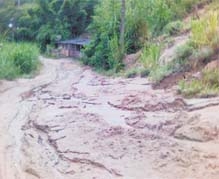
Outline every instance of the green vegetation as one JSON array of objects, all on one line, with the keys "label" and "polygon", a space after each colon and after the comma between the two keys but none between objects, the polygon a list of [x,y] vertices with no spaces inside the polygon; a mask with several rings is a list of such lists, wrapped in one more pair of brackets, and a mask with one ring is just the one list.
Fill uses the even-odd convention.
[{"label": "green vegetation", "polygon": [[[53,47],[56,41],[61,39],[65,39],[77,36],[85,32],[92,34],[92,42],[84,51],[85,56],[81,59],[84,63],[105,70],[113,70],[117,72],[123,68],[123,55],[137,52],[146,44],[153,42],[153,39],[164,33],[171,35],[175,35],[179,33],[182,27],[181,19],[186,16],[188,12],[194,11],[194,7],[198,4],[207,2],[208,0],[127,0],[120,1],[116,0],[67,0],[63,1],[57,0],[21,0],[20,4],[14,3],[14,0],[10,0],[1,2],[0,11],[0,32],[8,34],[8,40],[27,41],[38,41],[40,48],[43,52],[48,51],[47,47]],[[9,23],[14,25],[10,30],[8,27]],[[121,27],[125,27],[123,35]],[[124,5],[122,7],[122,1]]]},{"label": "green vegetation", "polygon": [[219,70],[204,70],[200,79],[192,79],[188,81],[187,80],[183,80],[179,82],[179,92],[183,94],[184,96],[189,97],[197,96],[198,97],[203,97],[214,96],[219,94]]},{"label": "green vegetation", "polygon": [[18,43],[20,44],[12,43],[8,43],[6,42],[1,44],[0,53],[0,78],[12,79],[16,78],[16,77],[24,74],[28,74],[37,69],[37,67],[39,63],[38,59],[39,55],[39,51],[36,45],[28,43]]},{"label": "green vegetation", "polygon": [[[86,64],[92,65],[97,68],[102,68],[106,70],[109,70],[116,67],[116,72],[123,67],[122,61],[124,54],[122,53],[120,48],[121,46],[119,41],[120,37],[121,15],[121,5],[120,1],[110,0],[104,0],[99,3],[96,10],[94,18],[89,28],[91,32],[95,33],[91,44],[84,50],[85,56],[82,61]],[[125,32],[125,47],[124,53],[134,53],[141,49],[144,45],[148,38],[155,36],[161,32],[164,26],[170,21],[171,17],[171,13],[169,8],[163,0],[149,1],[136,0],[132,1],[126,1]]]},{"label": "green vegetation", "polygon": [[164,28],[164,33],[165,33],[171,36],[173,35],[177,35],[182,31],[183,27],[183,23],[181,21],[177,20],[178,21],[174,21],[167,24]]},{"label": "green vegetation", "polygon": [[[148,44],[143,48],[141,58],[142,65],[149,71],[149,75],[153,81],[159,82],[161,80],[166,76],[174,72],[181,71],[188,67],[188,65],[190,58],[196,51],[194,47],[194,43],[190,42],[184,45],[177,49],[176,54],[177,54],[175,58],[172,63],[166,64],[161,65],[159,61],[160,55],[163,49],[161,48],[162,46],[159,40],[156,40],[157,36],[163,33],[169,36],[178,35],[183,29],[183,24],[181,20],[188,12],[192,11],[196,11],[197,5],[208,1],[188,0],[180,0],[178,1],[155,1],[152,3],[154,6],[153,13],[150,14],[156,14],[157,16],[153,15],[148,19],[146,21],[148,33],[146,44]],[[162,24],[161,28],[158,27],[157,24]],[[159,23],[157,22],[156,18],[160,19]],[[143,15],[146,17],[148,16],[145,14]],[[166,40],[168,42],[168,36]],[[151,5],[148,1],[147,3]]]},{"label": "green vegetation", "polygon": [[[37,43],[43,53],[50,55],[57,40],[66,39],[82,35],[89,36],[92,42],[83,49],[83,56],[81,60],[84,64],[92,66],[99,72],[106,74],[118,74],[119,71],[123,72],[125,66],[123,60],[126,55],[132,54],[141,53],[139,60],[141,64],[133,69],[124,72],[127,78],[138,76],[144,77],[149,76],[153,81],[158,82],[167,76],[179,72],[185,72],[204,65],[210,61],[214,55],[218,54],[219,44],[219,15],[218,11],[219,3],[215,0],[82,0],[67,0],[63,1],[57,0],[22,0],[17,3],[14,0],[0,1],[0,33],[5,37],[6,41],[1,48],[0,59],[0,78],[5,78],[12,79],[19,75],[31,73],[37,68],[37,60],[38,52],[37,47],[31,43]],[[204,93],[211,89],[210,92],[215,91],[216,87],[211,85],[211,79],[209,74],[215,75],[215,72],[203,72],[203,83],[207,84],[206,90],[201,86],[201,82],[196,80],[190,81],[183,81],[179,84],[182,93],[186,95],[188,87],[188,95]],[[177,35],[191,31],[191,38],[187,43],[180,46],[174,53],[172,62],[161,62],[160,58],[164,50],[174,44]],[[198,8],[210,3],[214,4],[207,7],[208,11],[203,15],[199,16]],[[191,18],[191,23],[183,20],[186,16],[186,20]],[[30,42],[31,44],[24,43],[24,41]]]},{"label": "green vegetation", "polygon": [[194,55],[196,51],[192,45],[192,43],[188,42],[186,44],[182,45],[179,47],[177,49],[175,53],[176,53],[176,56],[171,65],[172,65],[172,68],[174,72],[178,72],[182,71],[189,70],[192,68],[191,60],[191,56],[193,56]]},{"label": "green vegetation", "polygon": [[[195,64],[197,67],[197,64],[201,63],[208,62],[211,57],[212,56],[216,53],[218,53],[219,43],[219,18],[218,20],[219,15],[218,12],[214,11],[210,11],[205,17],[200,19],[201,20],[196,20],[192,22],[192,37],[191,41],[194,47],[194,50],[190,49],[188,54],[189,57],[191,54],[191,59],[195,59]],[[179,89],[182,94],[188,97],[195,96],[201,96],[201,97],[218,95],[219,93],[219,70],[204,70],[200,79],[194,79],[187,81],[188,80],[183,80],[179,82]]]},{"label": "green vegetation", "polygon": [[[160,39],[157,43],[156,36],[153,36],[155,40],[151,40],[152,43],[148,43],[143,49],[141,59],[142,65],[149,71],[149,75],[154,82],[160,82],[164,78],[169,75],[173,73],[188,71],[201,65],[205,64],[210,61],[210,58],[218,51],[219,45],[219,23],[218,18],[219,16],[217,11],[209,11],[209,13],[203,17],[196,20],[192,20],[191,24],[191,30],[192,34],[191,39],[186,44],[179,46],[175,52],[175,58],[170,62],[166,64],[160,64],[159,59],[161,53],[163,49],[159,49],[160,45]],[[169,46],[168,36],[172,36],[177,35],[183,30],[183,23],[179,19],[192,10],[196,13],[198,4],[202,4],[208,1],[189,1],[180,1],[181,6],[179,6],[173,2],[167,3],[171,9],[172,19],[177,19],[170,22],[165,26],[162,32],[167,35],[162,37],[168,39],[161,42],[165,42],[164,46]],[[180,16],[176,16],[175,12],[179,11],[179,7],[185,7],[185,12],[181,13],[180,12]],[[184,85],[186,87],[186,81]]]},{"label": "green vegetation", "polygon": [[119,42],[119,27],[120,5],[119,1],[108,0],[104,0],[100,2],[100,3],[97,7],[96,11],[95,12],[95,16],[93,17],[93,21],[89,27],[90,31],[95,34],[90,45],[84,51],[85,55],[83,59],[82,57],[82,61],[86,64],[93,66],[97,68],[101,68],[105,70],[116,69],[117,72],[120,68],[121,70],[122,62],[122,54],[120,53]]},{"label": "green vegetation", "polygon": [[204,46],[208,46],[214,49],[217,49],[219,46],[219,36],[218,32],[219,28],[219,19],[218,17],[219,15],[217,11],[210,11],[205,17],[199,20],[196,20],[192,22],[192,42],[193,42],[195,47],[198,48],[200,48]]},{"label": "green vegetation", "polygon": [[[35,41],[39,44],[42,51],[46,51],[46,46],[50,44],[54,45],[55,41],[62,39],[70,38],[79,35],[85,31],[88,25],[91,21],[91,17],[93,14],[93,10],[98,0],[67,0],[63,1],[57,0],[31,0],[21,1],[20,5],[14,3],[14,0],[9,0],[1,2],[0,7],[0,32],[8,34],[8,40],[25,41]],[[12,24],[11,28],[9,28],[9,24]]]},{"label": "green vegetation", "polygon": [[[97,4],[98,0],[67,0],[63,1],[57,0],[22,0],[18,1],[10,0],[0,1],[0,33],[1,35],[0,42],[3,42],[0,51],[0,78],[12,79],[23,74],[28,74],[37,69],[37,59],[39,55],[38,45],[40,48],[41,52],[45,53],[48,48],[53,48],[56,41],[58,40],[75,37],[85,32],[88,25],[91,21],[91,16],[93,15],[94,7]],[[37,46],[33,45],[37,42]]]},{"label": "green vegetation", "polygon": [[138,69],[134,68],[129,70],[128,70],[125,75],[126,78],[133,78],[137,76],[139,72]]},{"label": "green vegetation", "polygon": [[153,70],[155,68],[159,65],[159,60],[158,62],[161,53],[161,49],[160,46],[158,46],[153,44],[149,46],[146,46],[143,50],[141,55],[141,59],[143,66],[147,69]]}]

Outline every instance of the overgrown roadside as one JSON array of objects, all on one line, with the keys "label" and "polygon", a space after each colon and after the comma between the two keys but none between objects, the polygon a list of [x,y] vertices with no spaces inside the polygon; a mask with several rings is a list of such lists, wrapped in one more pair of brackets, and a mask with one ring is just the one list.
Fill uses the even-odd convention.
[{"label": "overgrown roadside", "polygon": [[39,59],[38,61],[39,55],[39,50],[36,44],[31,43],[27,43],[21,42],[23,43],[8,42],[4,40],[0,40],[0,79],[6,79],[11,80],[16,78],[20,76],[30,76],[34,74],[37,70],[39,66]]}]

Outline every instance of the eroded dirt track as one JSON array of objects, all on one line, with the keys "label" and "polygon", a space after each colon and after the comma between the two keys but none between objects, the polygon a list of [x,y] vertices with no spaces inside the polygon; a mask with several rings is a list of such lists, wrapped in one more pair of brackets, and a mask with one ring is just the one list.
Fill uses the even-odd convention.
[{"label": "eroded dirt track", "polygon": [[153,90],[149,82],[145,79],[138,78],[132,79],[113,78],[103,77],[93,72],[87,67],[81,67],[78,63],[67,60],[58,60],[42,59],[44,67],[40,75],[33,79],[23,79],[12,82],[1,82],[0,87],[0,175],[1,179],[134,179],[208,179],[219,179],[219,98],[194,100],[184,100],[180,97],[175,95],[171,90]]}]

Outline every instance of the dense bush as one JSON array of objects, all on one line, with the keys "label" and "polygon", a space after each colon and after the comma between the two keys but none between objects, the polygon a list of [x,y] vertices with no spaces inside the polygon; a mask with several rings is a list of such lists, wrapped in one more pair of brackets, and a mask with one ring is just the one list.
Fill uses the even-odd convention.
[{"label": "dense bush", "polygon": [[103,35],[93,41],[91,43],[84,51],[85,55],[81,59],[84,64],[93,66],[94,67],[98,69],[108,70],[113,69],[116,71],[120,70],[122,66],[121,56],[118,45],[119,47],[118,37],[115,35],[111,37],[110,38],[110,34],[109,37]]},{"label": "dense bush", "polygon": [[98,68],[106,70],[114,69],[117,71],[121,68],[122,64],[121,59],[121,54],[119,46],[119,23],[120,9],[120,5],[119,1],[109,0],[103,0],[97,8],[95,14],[92,24],[89,27],[90,31],[94,34],[91,44],[86,48],[84,52],[85,54],[82,60],[85,64],[91,65],[95,67],[96,68]]},{"label": "dense bush", "polygon": [[4,42],[6,43],[3,43],[0,49],[0,78],[12,79],[20,75],[24,74],[28,74],[37,69],[38,62],[39,51],[36,45],[27,43],[20,43],[18,44],[14,43],[10,43]]},{"label": "dense bush", "polygon": [[[162,34],[164,32],[173,35],[177,34],[181,31],[182,23],[178,20],[181,18],[187,13],[192,10],[195,5],[202,1],[196,0],[126,0],[125,32],[125,54],[134,53],[142,48],[147,41],[148,44],[148,40]],[[85,55],[82,61],[93,66],[107,70],[114,68],[119,69],[122,65],[122,59],[123,55],[121,55],[119,41],[121,17],[121,1],[113,0],[101,0],[97,6],[93,20],[89,28],[91,33],[94,34],[92,39],[92,43],[85,49]],[[179,15],[179,10],[183,11]]]},{"label": "dense bush", "polygon": [[[94,34],[92,42],[85,50],[85,55],[82,59],[84,63],[89,64],[93,66],[107,70],[111,69],[115,69],[117,71],[123,66],[122,62],[123,54],[121,52],[119,41],[120,36],[121,10],[121,2],[113,0],[103,0],[98,5],[92,22],[89,28],[92,33]],[[125,53],[134,53],[144,46],[146,40],[150,37],[160,33],[165,25],[170,21],[171,17],[171,13],[169,8],[163,0],[150,1],[136,0],[132,1],[128,0],[126,2],[125,33]]]},{"label": "dense bush", "polygon": [[23,74],[27,74],[36,69],[37,67],[37,61],[39,54],[37,47],[31,44],[21,43],[23,44],[16,45],[16,46],[13,50],[11,54],[11,58],[13,58],[15,66],[19,68],[21,73]]}]

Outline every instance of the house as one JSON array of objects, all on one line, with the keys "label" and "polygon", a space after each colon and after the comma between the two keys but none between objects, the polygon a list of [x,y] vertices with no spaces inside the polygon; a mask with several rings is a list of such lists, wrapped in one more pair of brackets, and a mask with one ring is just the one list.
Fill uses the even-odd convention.
[{"label": "house", "polygon": [[90,41],[90,40],[86,38],[76,38],[74,39],[73,39],[62,41],[57,42],[57,46],[59,50],[59,54],[60,56],[69,57],[80,57],[81,55],[81,49],[82,49],[91,42]]}]

